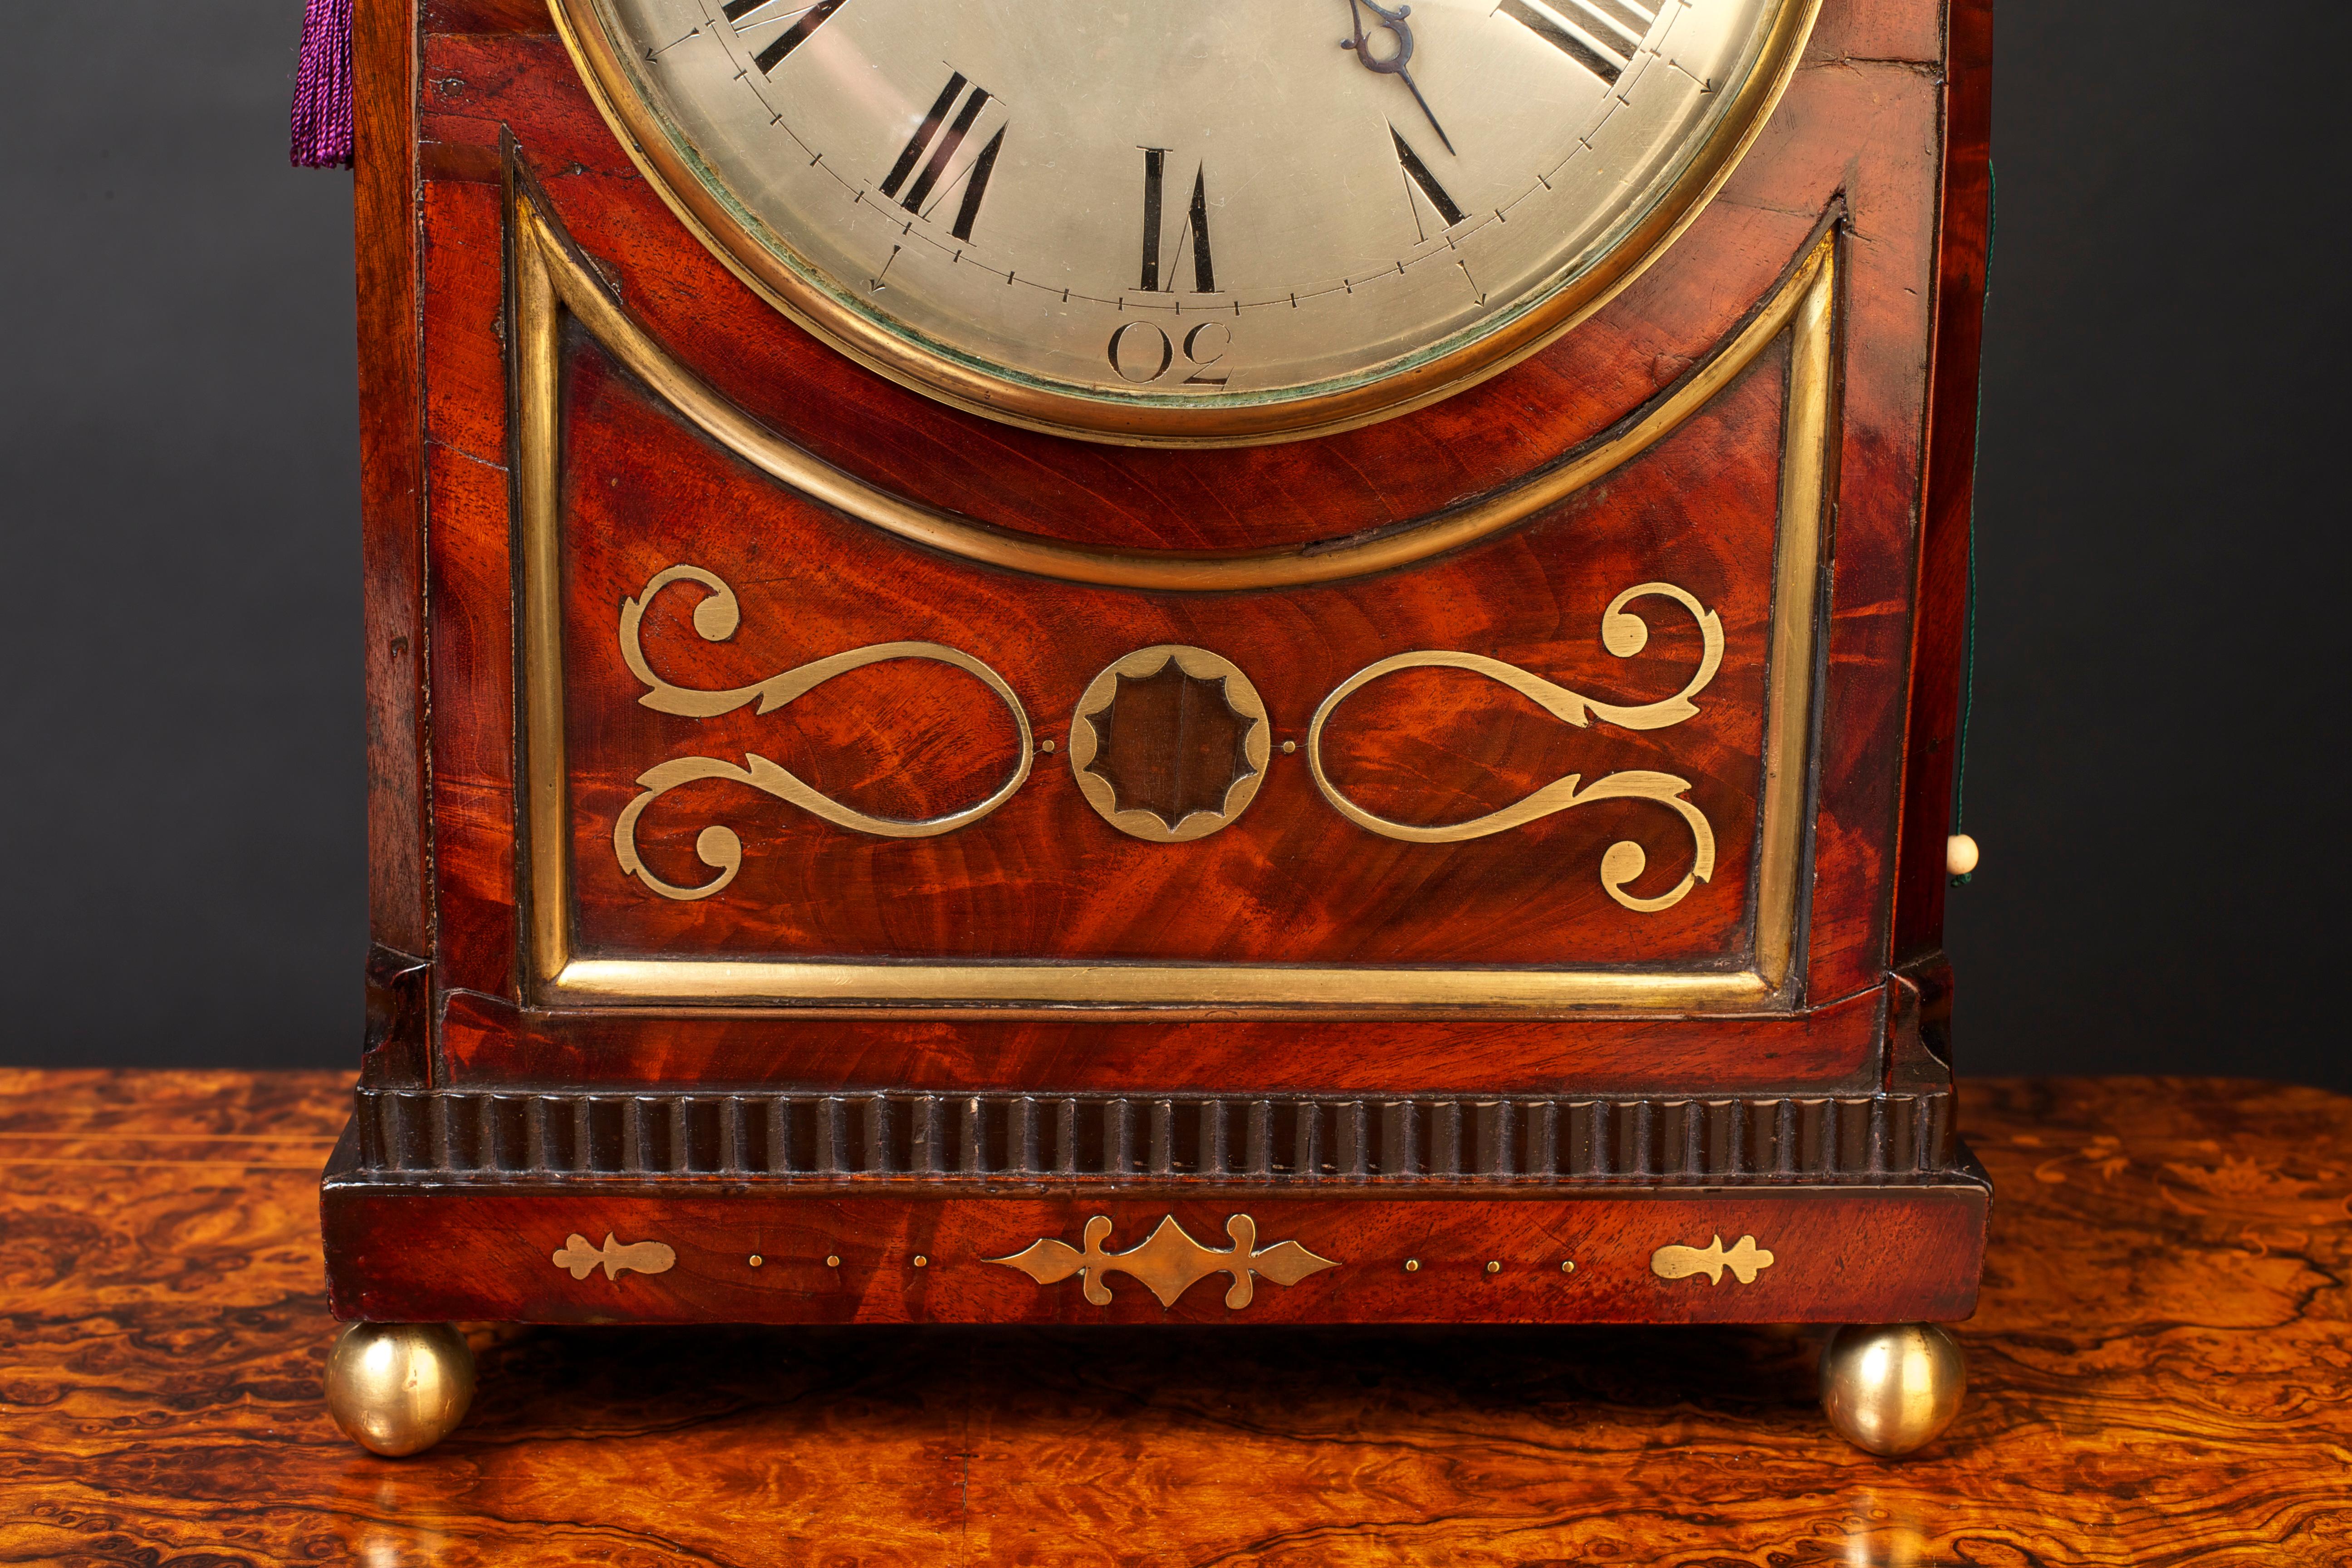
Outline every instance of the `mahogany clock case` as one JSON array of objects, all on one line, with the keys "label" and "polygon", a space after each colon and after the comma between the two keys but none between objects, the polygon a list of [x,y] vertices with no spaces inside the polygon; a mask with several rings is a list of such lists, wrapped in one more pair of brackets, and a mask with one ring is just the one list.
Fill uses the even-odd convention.
[{"label": "mahogany clock case", "polygon": [[[776,315],[679,225],[597,111],[544,8],[530,0],[361,0],[356,34],[373,952],[361,1104],[322,1192],[336,1311],[383,1321],[1597,1320],[1894,1321],[1962,1318],[1973,1304],[1988,1189],[1953,1133],[1942,920],[1983,270],[1990,9],[1920,0],[1825,0],[1801,64],[1751,151],[1681,238],[1593,318],[1486,384],[1397,418],[1313,440],[1199,451],[1076,442],[962,414],[858,368]],[[1247,685],[1206,751],[1118,742],[1155,723],[1139,649],[1204,649]],[[1234,1290],[1095,1288],[1164,1218]],[[1113,819],[1163,784],[1213,832],[1137,836]],[[1117,562],[1264,562],[1257,580],[1122,579]],[[1004,1260],[1086,1238],[1087,1290]],[[942,650],[851,665],[796,689],[780,674],[875,644]],[[1440,832],[1539,794],[1549,808],[1475,837]],[[855,828],[961,815],[955,829],[908,837]]]}]

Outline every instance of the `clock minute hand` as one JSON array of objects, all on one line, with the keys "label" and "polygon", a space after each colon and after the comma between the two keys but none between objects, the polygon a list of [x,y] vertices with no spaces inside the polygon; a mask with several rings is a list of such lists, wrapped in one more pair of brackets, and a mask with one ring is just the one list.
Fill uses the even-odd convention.
[{"label": "clock minute hand", "polygon": [[[1378,4],[1378,0],[1349,0],[1353,38],[1340,41],[1339,47],[1353,52],[1360,64],[1376,73],[1397,76],[1408,89],[1450,154],[1458,156],[1441,123],[1437,120],[1407,68],[1414,47],[1412,30],[1406,20],[1412,7],[1407,3],[1391,11]],[[1396,53],[1386,58],[1376,58],[1369,49],[1361,9],[1369,8],[1376,17],[1375,27],[1387,29],[1396,40]]]}]

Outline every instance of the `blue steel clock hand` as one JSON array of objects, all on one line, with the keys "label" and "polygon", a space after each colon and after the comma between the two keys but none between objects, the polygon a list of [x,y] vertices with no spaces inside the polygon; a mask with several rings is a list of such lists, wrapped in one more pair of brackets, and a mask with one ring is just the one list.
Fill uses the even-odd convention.
[{"label": "blue steel clock hand", "polygon": [[[1408,3],[1390,11],[1374,0],[1349,0],[1353,38],[1340,41],[1340,47],[1353,51],[1361,65],[1377,73],[1397,76],[1408,89],[1450,154],[1459,156],[1411,75],[1408,67],[1415,44],[1407,20],[1412,8]],[[1369,8],[1376,17],[1375,27],[1387,29],[1396,40],[1396,51],[1386,58],[1376,58],[1369,48],[1360,9]]]}]

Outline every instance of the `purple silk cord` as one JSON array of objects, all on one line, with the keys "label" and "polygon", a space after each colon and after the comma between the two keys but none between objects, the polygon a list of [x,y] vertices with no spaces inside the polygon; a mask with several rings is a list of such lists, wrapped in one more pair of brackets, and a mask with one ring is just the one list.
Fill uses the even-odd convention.
[{"label": "purple silk cord", "polygon": [[299,167],[350,167],[353,159],[352,0],[307,0],[290,123],[290,162]]}]

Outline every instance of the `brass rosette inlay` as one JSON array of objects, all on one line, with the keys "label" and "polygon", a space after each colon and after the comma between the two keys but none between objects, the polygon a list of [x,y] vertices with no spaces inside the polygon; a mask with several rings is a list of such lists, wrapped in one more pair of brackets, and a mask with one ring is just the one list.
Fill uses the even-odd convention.
[{"label": "brass rosette inlay", "polygon": [[[1088,805],[1112,827],[1146,841],[1173,843],[1197,840],[1229,826],[1248,807],[1263,782],[1271,750],[1267,711],[1254,685],[1236,665],[1210,650],[1181,645],[1157,645],[1130,652],[1098,673],[1082,693],[1073,717],[1068,754],[1074,775]],[[1171,696],[1148,715],[1139,714],[1132,689],[1148,689],[1156,683],[1169,687]],[[1138,718],[1157,721],[1165,733],[1138,734]],[[1186,733],[1194,726],[1213,731],[1203,737]],[[1123,751],[1128,766],[1121,767],[1109,753]],[[1138,761],[1131,753],[1148,748],[1151,754]],[[1200,716],[1188,727],[1188,709]],[[1237,742],[1222,743],[1237,729]]]}]

